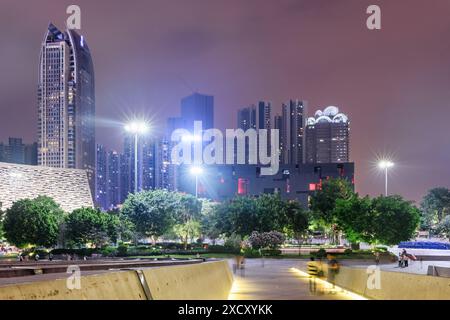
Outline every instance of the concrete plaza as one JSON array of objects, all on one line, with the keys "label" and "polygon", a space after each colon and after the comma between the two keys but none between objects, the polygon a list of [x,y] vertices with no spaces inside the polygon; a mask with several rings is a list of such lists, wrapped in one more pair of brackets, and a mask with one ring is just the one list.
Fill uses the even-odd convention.
[{"label": "concrete plaza", "polygon": [[[316,282],[317,286],[315,292],[310,291],[310,278],[305,274],[296,270],[306,270],[306,265],[307,261],[295,259],[246,259],[244,270],[237,270],[235,274],[235,279],[233,287],[229,297],[230,300],[346,300],[361,299],[363,298],[339,288],[333,289],[330,284],[319,280]],[[230,260],[230,267],[235,262]]]}]

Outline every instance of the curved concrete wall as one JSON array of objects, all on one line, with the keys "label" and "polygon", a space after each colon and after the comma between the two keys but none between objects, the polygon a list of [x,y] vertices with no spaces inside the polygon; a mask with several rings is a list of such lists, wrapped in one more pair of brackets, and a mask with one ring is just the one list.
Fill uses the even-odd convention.
[{"label": "curved concrete wall", "polygon": [[161,267],[143,269],[144,280],[142,284],[137,271],[121,271],[81,277],[81,289],[71,290],[67,288],[67,279],[54,280],[4,286],[0,286],[0,300],[136,300],[155,299],[166,300],[189,299],[193,300],[214,299],[227,299],[233,282],[233,278],[227,261],[219,261],[179,266]]},{"label": "curved concrete wall", "polygon": [[227,261],[220,261],[216,262],[204,263],[193,266],[192,265],[178,266],[167,268],[153,268],[144,270],[144,274],[153,299],[158,300],[223,300],[227,299],[233,283],[233,278]]},{"label": "curved concrete wall", "polygon": [[355,268],[341,267],[335,278],[335,283],[339,286],[356,293],[372,299],[381,300],[450,300],[450,278],[438,277],[398,272],[380,271],[380,289],[371,289],[367,287],[368,278],[368,274],[365,269]]}]

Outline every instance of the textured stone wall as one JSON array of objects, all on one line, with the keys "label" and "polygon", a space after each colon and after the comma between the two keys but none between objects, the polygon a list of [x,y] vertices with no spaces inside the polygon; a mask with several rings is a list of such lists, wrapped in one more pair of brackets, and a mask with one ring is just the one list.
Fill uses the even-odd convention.
[{"label": "textured stone wall", "polygon": [[68,169],[52,168],[37,166],[20,165],[5,163],[0,163],[0,201],[2,204],[2,209],[6,209],[10,207],[14,201],[27,198],[35,198],[40,195],[52,197],[61,206],[64,211],[69,212],[75,209],[83,207],[93,207],[93,203],[89,186],[87,174],[84,170]]}]

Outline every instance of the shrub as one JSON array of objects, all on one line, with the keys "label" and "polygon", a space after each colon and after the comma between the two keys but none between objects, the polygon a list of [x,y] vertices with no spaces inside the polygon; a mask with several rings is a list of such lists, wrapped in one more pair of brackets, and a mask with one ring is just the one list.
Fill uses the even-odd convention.
[{"label": "shrub", "polygon": [[353,250],[351,249],[345,249],[344,254],[352,254]]},{"label": "shrub", "polygon": [[250,248],[245,248],[243,251],[243,253],[244,257],[249,258],[256,258],[261,257],[261,252],[260,254],[259,250],[254,249]]},{"label": "shrub", "polygon": [[233,234],[227,238],[224,244],[225,247],[237,250],[240,250],[241,248],[242,240],[241,236],[234,234]]},{"label": "shrub", "polygon": [[254,231],[248,240],[252,248],[256,249],[265,248],[275,249],[282,245],[285,241],[285,237],[282,233],[275,231],[261,233]]},{"label": "shrub", "polygon": [[327,254],[325,249],[321,248],[314,254],[317,258],[325,258]]},{"label": "shrub", "polygon": [[105,247],[100,250],[102,251],[100,251],[103,256],[108,257],[112,257],[116,255],[117,254],[117,250],[115,248],[111,247]]},{"label": "shrub", "polygon": [[127,255],[128,247],[128,246],[121,244],[117,249],[117,255],[123,257]]},{"label": "shrub", "polygon": [[260,251],[263,256],[280,256],[282,253],[282,251],[277,249],[264,249]]},{"label": "shrub", "polygon": [[236,248],[219,245],[209,245],[207,251],[211,253],[227,253],[236,254],[240,252],[240,249],[236,249]]}]

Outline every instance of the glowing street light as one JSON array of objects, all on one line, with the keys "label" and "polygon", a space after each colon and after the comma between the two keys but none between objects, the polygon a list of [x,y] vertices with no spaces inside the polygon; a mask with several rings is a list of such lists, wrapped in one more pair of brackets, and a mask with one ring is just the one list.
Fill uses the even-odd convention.
[{"label": "glowing street light", "polygon": [[385,171],[385,195],[387,198],[388,194],[388,169],[392,168],[394,165],[394,163],[390,161],[386,160],[383,160],[378,163],[378,166],[380,169]]},{"label": "glowing street light", "polygon": [[148,124],[142,121],[135,121],[137,122],[132,122],[128,124],[124,127],[126,131],[134,135],[134,188],[134,192],[137,193],[138,191],[138,141],[139,135],[142,135],[146,133],[149,129],[149,128]]},{"label": "glowing street light", "polygon": [[191,174],[195,176],[195,197],[198,198],[198,177],[203,173],[203,169],[201,167],[195,166],[190,169]]}]

